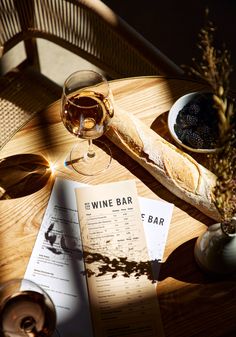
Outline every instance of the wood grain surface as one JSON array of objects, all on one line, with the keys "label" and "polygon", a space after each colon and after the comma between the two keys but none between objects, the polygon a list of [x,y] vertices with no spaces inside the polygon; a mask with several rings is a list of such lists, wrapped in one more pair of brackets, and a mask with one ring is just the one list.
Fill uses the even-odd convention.
[{"label": "wood grain surface", "polygon": [[[10,278],[23,276],[43,217],[55,176],[59,176],[91,184],[97,184],[131,179],[135,179],[139,195],[156,199],[161,199],[175,204],[174,210],[157,287],[157,293],[159,300],[164,328],[166,337],[188,337],[192,336],[207,337],[231,337],[236,336],[236,291],[235,278],[231,276],[225,279],[216,280],[204,274],[198,268],[194,260],[193,251],[195,240],[213,221],[193,207],[179,199],[167,190],[148,173],[113,144],[104,135],[103,138],[111,147],[113,158],[111,166],[106,172],[95,177],[85,177],[64,167],[63,161],[71,148],[77,141],[64,127],[60,118],[60,101],[57,101],[35,117],[11,139],[0,153],[0,282]],[[136,115],[145,123],[169,141],[173,142],[167,130],[167,115],[172,104],[183,94],[204,89],[204,84],[183,79],[157,77],[153,76],[116,80],[110,82],[115,101],[122,108]],[[198,161],[207,165],[206,157],[202,155],[196,158]],[[53,164],[53,174],[49,171]]]}]

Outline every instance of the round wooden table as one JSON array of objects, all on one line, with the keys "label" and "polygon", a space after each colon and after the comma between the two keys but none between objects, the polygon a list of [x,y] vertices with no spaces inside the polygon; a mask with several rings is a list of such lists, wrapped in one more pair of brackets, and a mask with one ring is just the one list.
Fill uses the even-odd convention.
[{"label": "round wooden table", "polygon": [[[113,158],[111,166],[106,173],[93,177],[86,177],[68,170],[63,166],[62,159],[76,141],[68,132],[62,124],[60,118],[60,102],[57,101],[32,119],[7,143],[0,153],[0,282],[15,277],[23,277],[47,204],[55,175],[91,184],[98,184],[131,179],[135,179],[139,195],[156,199],[161,199],[174,204],[174,210],[170,226],[163,262],[161,267],[157,289],[164,329],[166,337],[215,337],[219,336],[230,337],[236,336],[236,289],[235,278],[231,277],[223,280],[213,280],[198,269],[193,256],[193,250],[196,239],[214,221],[193,207],[179,199],[166,189],[147,172],[118,148],[106,139],[112,149]],[[172,143],[172,140],[167,129],[167,114],[172,104],[183,94],[204,89],[204,84],[190,80],[152,76],[115,80],[110,82],[115,101],[122,108],[134,114],[162,136]],[[53,174],[49,174],[49,167],[52,162],[56,170]],[[208,163],[203,155],[195,159],[203,163]]]}]

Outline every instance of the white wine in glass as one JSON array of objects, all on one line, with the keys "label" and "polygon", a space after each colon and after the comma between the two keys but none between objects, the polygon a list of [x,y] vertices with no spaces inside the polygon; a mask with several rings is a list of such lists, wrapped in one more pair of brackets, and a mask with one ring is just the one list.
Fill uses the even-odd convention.
[{"label": "white wine in glass", "polygon": [[50,337],[54,335],[57,336],[56,331],[56,313],[54,305],[48,294],[37,284],[27,279],[13,279],[0,285],[0,337]]},{"label": "white wine in glass", "polygon": [[71,165],[74,170],[84,175],[92,176],[102,172],[109,167],[111,160],[111,152],[109,148],[104,142],[96,141],[97,147],[92,141],[102,136],[109,126],[110,121],[114,114],[112,93],[106,79],[103,75],[91,70],[82,70],[73,73],[67,78],[63,86],[61,113],[62,121],[69,132],[82,140],[73,148],[67,161],[67,165]]}]

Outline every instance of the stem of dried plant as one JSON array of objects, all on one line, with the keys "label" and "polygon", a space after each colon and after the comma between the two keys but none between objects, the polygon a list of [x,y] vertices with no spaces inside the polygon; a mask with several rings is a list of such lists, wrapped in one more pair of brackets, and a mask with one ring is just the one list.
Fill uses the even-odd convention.
[{"label": "stem of dried plant", "polygon": [[205,81],[211,88],[213,95],[214,106],[217,111],[219,137],[218,148],[221,149],[214,154],[209,156],[210,167],[217,176],[217,182],[214,190],[215,204],[221,214],[222,222],[229,222],[236,213],[236,142],[235,138],[236,131],[235,127],[236,117],[234,100],[229,97],[230,80],[229,79],[232,69],[230,62],[230,52],[225,48],[222,50],[217,49],[213,44],[215,29],[211,21],[207,20],[206,26],[200,30],[198,47],[202,57],[200,61],[193,59],[193,66],[188,69],[189,74],[197,77]]}]

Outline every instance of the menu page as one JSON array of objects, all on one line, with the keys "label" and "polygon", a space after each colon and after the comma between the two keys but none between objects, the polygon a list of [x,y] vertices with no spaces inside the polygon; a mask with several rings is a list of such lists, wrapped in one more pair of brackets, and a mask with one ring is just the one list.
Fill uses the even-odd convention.
[{"label": "menu page", "polygon": [[[82,245],[75,190],[85,185],[71,180],[56,178],[47,207],[24,277],[34,281],[43,287],[50,295],[56,307],[57,317],[57,329],[61,337],[94,337],[92,325],[88,290],[86,277],[90,280],[91,266],[95,264],[99,269],[99,274],[104,274],[102,279],[94,268],[97,281],[102,283],[103,288],[104,302],[112,296],[112,290],[104,287],[104,277],[108,277],[108,282],[123,281],[124,289],[131,284],[125,285],[131,275],[137,274],[137,282],[134,286],[136,299],[136,307],[145,309],[145,302],[143,298],[143,281],[139,274],[146,274],[150,278],[151,272],[145,263],[139,264],[141,257],[146,258],[142,253],[142,249],[133,254],[135,258],[131,258],[132,245],[124,245],[117,239],[119,247],[117,251],[113,252],[114,260],[108,255],[97,254],[98,252],[90,243],[86,246],[85,241]],[[173,205],[166,202],[139,197],[141,217],[148,247],[149,259],[154,260],[154,276],[157,281],[159,272],[158,263],[162,259],[173,209]],[[108,246],[110,239],[106,233],[103,240],[101,233],[95,230],[94,234],[101,237],[98,241],[105,244],[103,248],[103,253],[110,253],[112,245]],[[116,214],[117,223],[120,229],[123,222],[121,217]],[[132,288],[125,294],[131,299],[130,304],[133,300]],[[124,275],[116,276],[116,268],[121,268]],[[126,237],[133,235],[127,226],[125,234]],[[141,244],[146,255],[145,240]],[[145,328],[137,323],[136,328],[141,330]],[[129,304],[130,313],[136,308]],[[87,269],[85,272],[84,256],[86,260]],[[116,256],[121,258],[118,266]],[[137,232],[143,239],[143,232]],[[125,207],[125,198],[122,202]],[[115,232],[119,234],[119,229]],[[137,336],[141,336],[137,331]],[[125,258],[129,256],[129,260]]]},{"label": "menu page", "polygon": [[92,337],[93,335],[85,271],[79,225],[78,220],[78,215],[74,189],[82,185],[77,182],[57,178],[55,182],[41,226],[25,273],[25,277],[41,285],[48,293],[55,304],[57,316],[57,329],[61,337]]},{"label": "menu page", "polygon": [[76,189],[76,194],[78,211],[83,245],[88,252],[85,263],[90,275],[87,279],[90,303],[95,337],[131,336],[148,337],[163,336],[163,333],[155,287],[151,281],[151,272],[144,230],[140,214],[139,202],[135,182],[132,180],[102,185],[83,187]]}]

